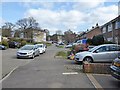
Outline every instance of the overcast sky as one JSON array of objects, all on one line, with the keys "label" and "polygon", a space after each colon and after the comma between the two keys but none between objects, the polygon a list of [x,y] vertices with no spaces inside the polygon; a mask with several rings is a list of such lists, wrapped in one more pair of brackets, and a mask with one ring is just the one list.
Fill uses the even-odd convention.
[{"label": "overcast sky", "polygon": [[84,31],[91,28],[91,27],[97,23],[100,25],[102,25],[116,17],[117,17],[118,13],[118,2],[106,2],[106,0],[104,0],[101,2],[98,1],[100,0],[94,0],[94,2],[89,2],[92,0],[85,0],[88,2],[32,2],[29,0],[29,2],[3,2],[2,5],[2,17],[0,17],[0,22],[4,22],[6,21],[11,22],[15,24],[17,20],[28,17],[34,17],[40,25],[41,28],[44,29],[48,29],[51,33],[51,34],[55,33],[56,30],[62,30],[63,32],[69,29],[73,30],[74,32],[83,31]]}]

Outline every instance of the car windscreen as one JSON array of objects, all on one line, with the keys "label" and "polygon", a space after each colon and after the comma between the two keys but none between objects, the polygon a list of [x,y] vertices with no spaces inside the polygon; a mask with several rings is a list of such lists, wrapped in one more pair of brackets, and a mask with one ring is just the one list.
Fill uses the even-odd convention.
[{"label": "car windscreen", "polygon": [[97,49],[99,47],[97,46],[96,46],[91,49],[87,51],[91,52]]},{"label": "car windscreen", "polygon": [[22,50],[30,50],[34,49],[34,46],[25,46],[20,49]]},{"label": "car windscreen", "polygon": [[38,47],[43,47],[43,45],[38,45]]}]

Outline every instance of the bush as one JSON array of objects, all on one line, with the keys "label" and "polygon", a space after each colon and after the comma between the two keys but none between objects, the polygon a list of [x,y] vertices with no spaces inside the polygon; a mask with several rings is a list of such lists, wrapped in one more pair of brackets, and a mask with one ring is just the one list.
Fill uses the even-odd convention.
[{"label": "bush", "polygon": [[92,39],[87,39],[86,43],[90,45],[92,45],[93,44]]},{"label": "bush", "polygon": [[105,44],[116,44],[110,41],[105,41]]},{"label": "bush", "polygon": [[7,41],[2,41],[2,45],[6,46],[8,49],[9,46]]},{"label": "bush", "polygon": [[85,42],[91,45],[99,45],[104,44],[104,37],[101,35],[97,35],[99,36],[95,36],[91,39],[89,39]]},{"label": "bush", "polygon": [[27,42],[25,41],[21,41],[21,46],[23,46],[27,44]]}]

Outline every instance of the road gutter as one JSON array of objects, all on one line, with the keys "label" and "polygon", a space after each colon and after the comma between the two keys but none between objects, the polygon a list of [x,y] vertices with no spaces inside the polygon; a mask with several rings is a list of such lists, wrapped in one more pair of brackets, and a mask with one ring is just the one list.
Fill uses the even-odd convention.
[{"label": "road gutter", "polygon": [[89,79],[96,89],[100,89],[104,90],[102,87],[92,75],[93,74],[86,74]]}]

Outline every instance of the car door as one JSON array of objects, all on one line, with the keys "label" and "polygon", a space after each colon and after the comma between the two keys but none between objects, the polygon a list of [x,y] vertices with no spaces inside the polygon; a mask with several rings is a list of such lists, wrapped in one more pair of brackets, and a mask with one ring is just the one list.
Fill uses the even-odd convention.
[{"label": "car door", "polygon": [[110,57],[110,61],[112,61],[119,56],[120,56],[120,46],[116,45],[112,45],[111,47],[110,45],[110,53],[109,51]]},{"label": "car door", "polygon": [[107,46],[103,46],[99,48],[94,51],[93,54],[94,61],[109,61],[109,53],[108,55],[109,51],[109,47]]}]

